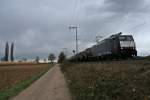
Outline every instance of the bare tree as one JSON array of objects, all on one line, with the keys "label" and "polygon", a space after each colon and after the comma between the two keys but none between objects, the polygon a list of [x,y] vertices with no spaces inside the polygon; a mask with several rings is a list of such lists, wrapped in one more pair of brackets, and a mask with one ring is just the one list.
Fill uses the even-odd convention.
[{"label": "bare tree", "polygon": [[58,63],[63,63],[66,59],[66,54],[65,56],[64,52],[61,52],[58,57]]},{"label": "bare tree", "polygon": [[44,57],[44,63],[46,63],[46,59]]},{"label": "bare tree", "polygon": [[35,62],[38,63],[39,63],[40,58],[39,57],[38,55],[35,59]]},{"label": "bare tree", "polygon": [[52,61],[50,62],[53,63],[56,58],[54,54],[52,53],[50,53],[48,57],[48,60]]}]

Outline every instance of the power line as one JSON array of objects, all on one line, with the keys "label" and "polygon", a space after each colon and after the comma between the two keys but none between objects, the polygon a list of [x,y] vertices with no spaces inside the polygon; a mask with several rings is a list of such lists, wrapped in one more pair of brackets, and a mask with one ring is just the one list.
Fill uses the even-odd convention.
[{"label": "power line", "polygon": [[74,25],[76,21],[77,22],[79,15],[78,17],[79,13],[80,8],[81,10],[82,5],[80,4],[82,4],[84,0],[74,0],[73,13],[71,20],[71,22],[72,20]]},{"label": "power line", "polygon": [[128,31],[137,29],[137,28],[141,27],[141,26],[146,24],[146,22],[136,25],[133,27],[129,29],[128,30]]},{"label": "power line", "polygon": [[78,4],[78,0],[74,0],[73,12],[72,16],[71,21],[75,21],[76,13]]},{"label": "power line", "polygon": [[[119,23],[119,24],[123,25],[121,24],[125,23],[129,15],[132,14],[132,11],[128,11],[124,16],[123,15]],[[150,4],[145,5],[144,7],[134,10],[134,12],[140,12],[141,13],[143,9],[147,9],[150,5]],[[139,27],[147,23],[145,23],[145,22],[141,24],[139,24],[129,29],[126,30],[130,30],[130,31]],[[131,10],[132,10],[132,9],[131,8]]]}]

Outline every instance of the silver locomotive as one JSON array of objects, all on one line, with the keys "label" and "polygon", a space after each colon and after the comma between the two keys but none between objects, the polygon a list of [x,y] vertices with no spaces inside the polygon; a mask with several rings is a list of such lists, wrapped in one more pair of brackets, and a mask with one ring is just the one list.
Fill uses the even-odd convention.
[{"label": "silver locomotive", "polygon": [[88,48],[85,50],[70,58],[71,61],[72,59],[72,61],[76,59],[78,59],[78,61],[84,61],[95,60],[108,59],[119,58],[130,57],[137,56],[137,52],[135,42],[132,35],[122,35],[121,31],[120,33],[110,36],[110,37],[103,40],[99,42],[95,45],[89,48]]}]

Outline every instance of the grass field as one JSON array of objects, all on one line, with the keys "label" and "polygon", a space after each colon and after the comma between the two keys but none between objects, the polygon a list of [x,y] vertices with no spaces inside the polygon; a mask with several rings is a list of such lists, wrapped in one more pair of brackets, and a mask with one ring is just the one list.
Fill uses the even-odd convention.
[{"label": "grass field", "polygon": [[51,66],[52,65],[46,64],[30,64],[32,63],[28,64],[29,63],[25,64],[26,63],[22,64],[18,64],[14,63],[16,64],[4,64],[0,65],[0,100],[6,100],[12,96],[16,95],[18,93],[29,85],[37,79],[48,70]]},{"label": "grass field", "polygon": [[73,63],[66,63],[61,66],[66,78],[72,94],[73,100],[150,100],[150,61],[146,60],[133,60],[135,61],[129,60],[131,61],[112,61],[100,62],[80,63],[77,64]]}]

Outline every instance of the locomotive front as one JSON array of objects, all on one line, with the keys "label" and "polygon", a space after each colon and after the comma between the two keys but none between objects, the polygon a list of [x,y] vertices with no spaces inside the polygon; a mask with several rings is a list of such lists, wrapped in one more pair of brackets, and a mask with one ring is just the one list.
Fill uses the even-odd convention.
[{"label": "locomotive front", "polygon": [[137,56],[137,53],[135,43],[132,35],[121,35],[119,36],[120,48],[120,52],[122,55],[133,56]]}]

